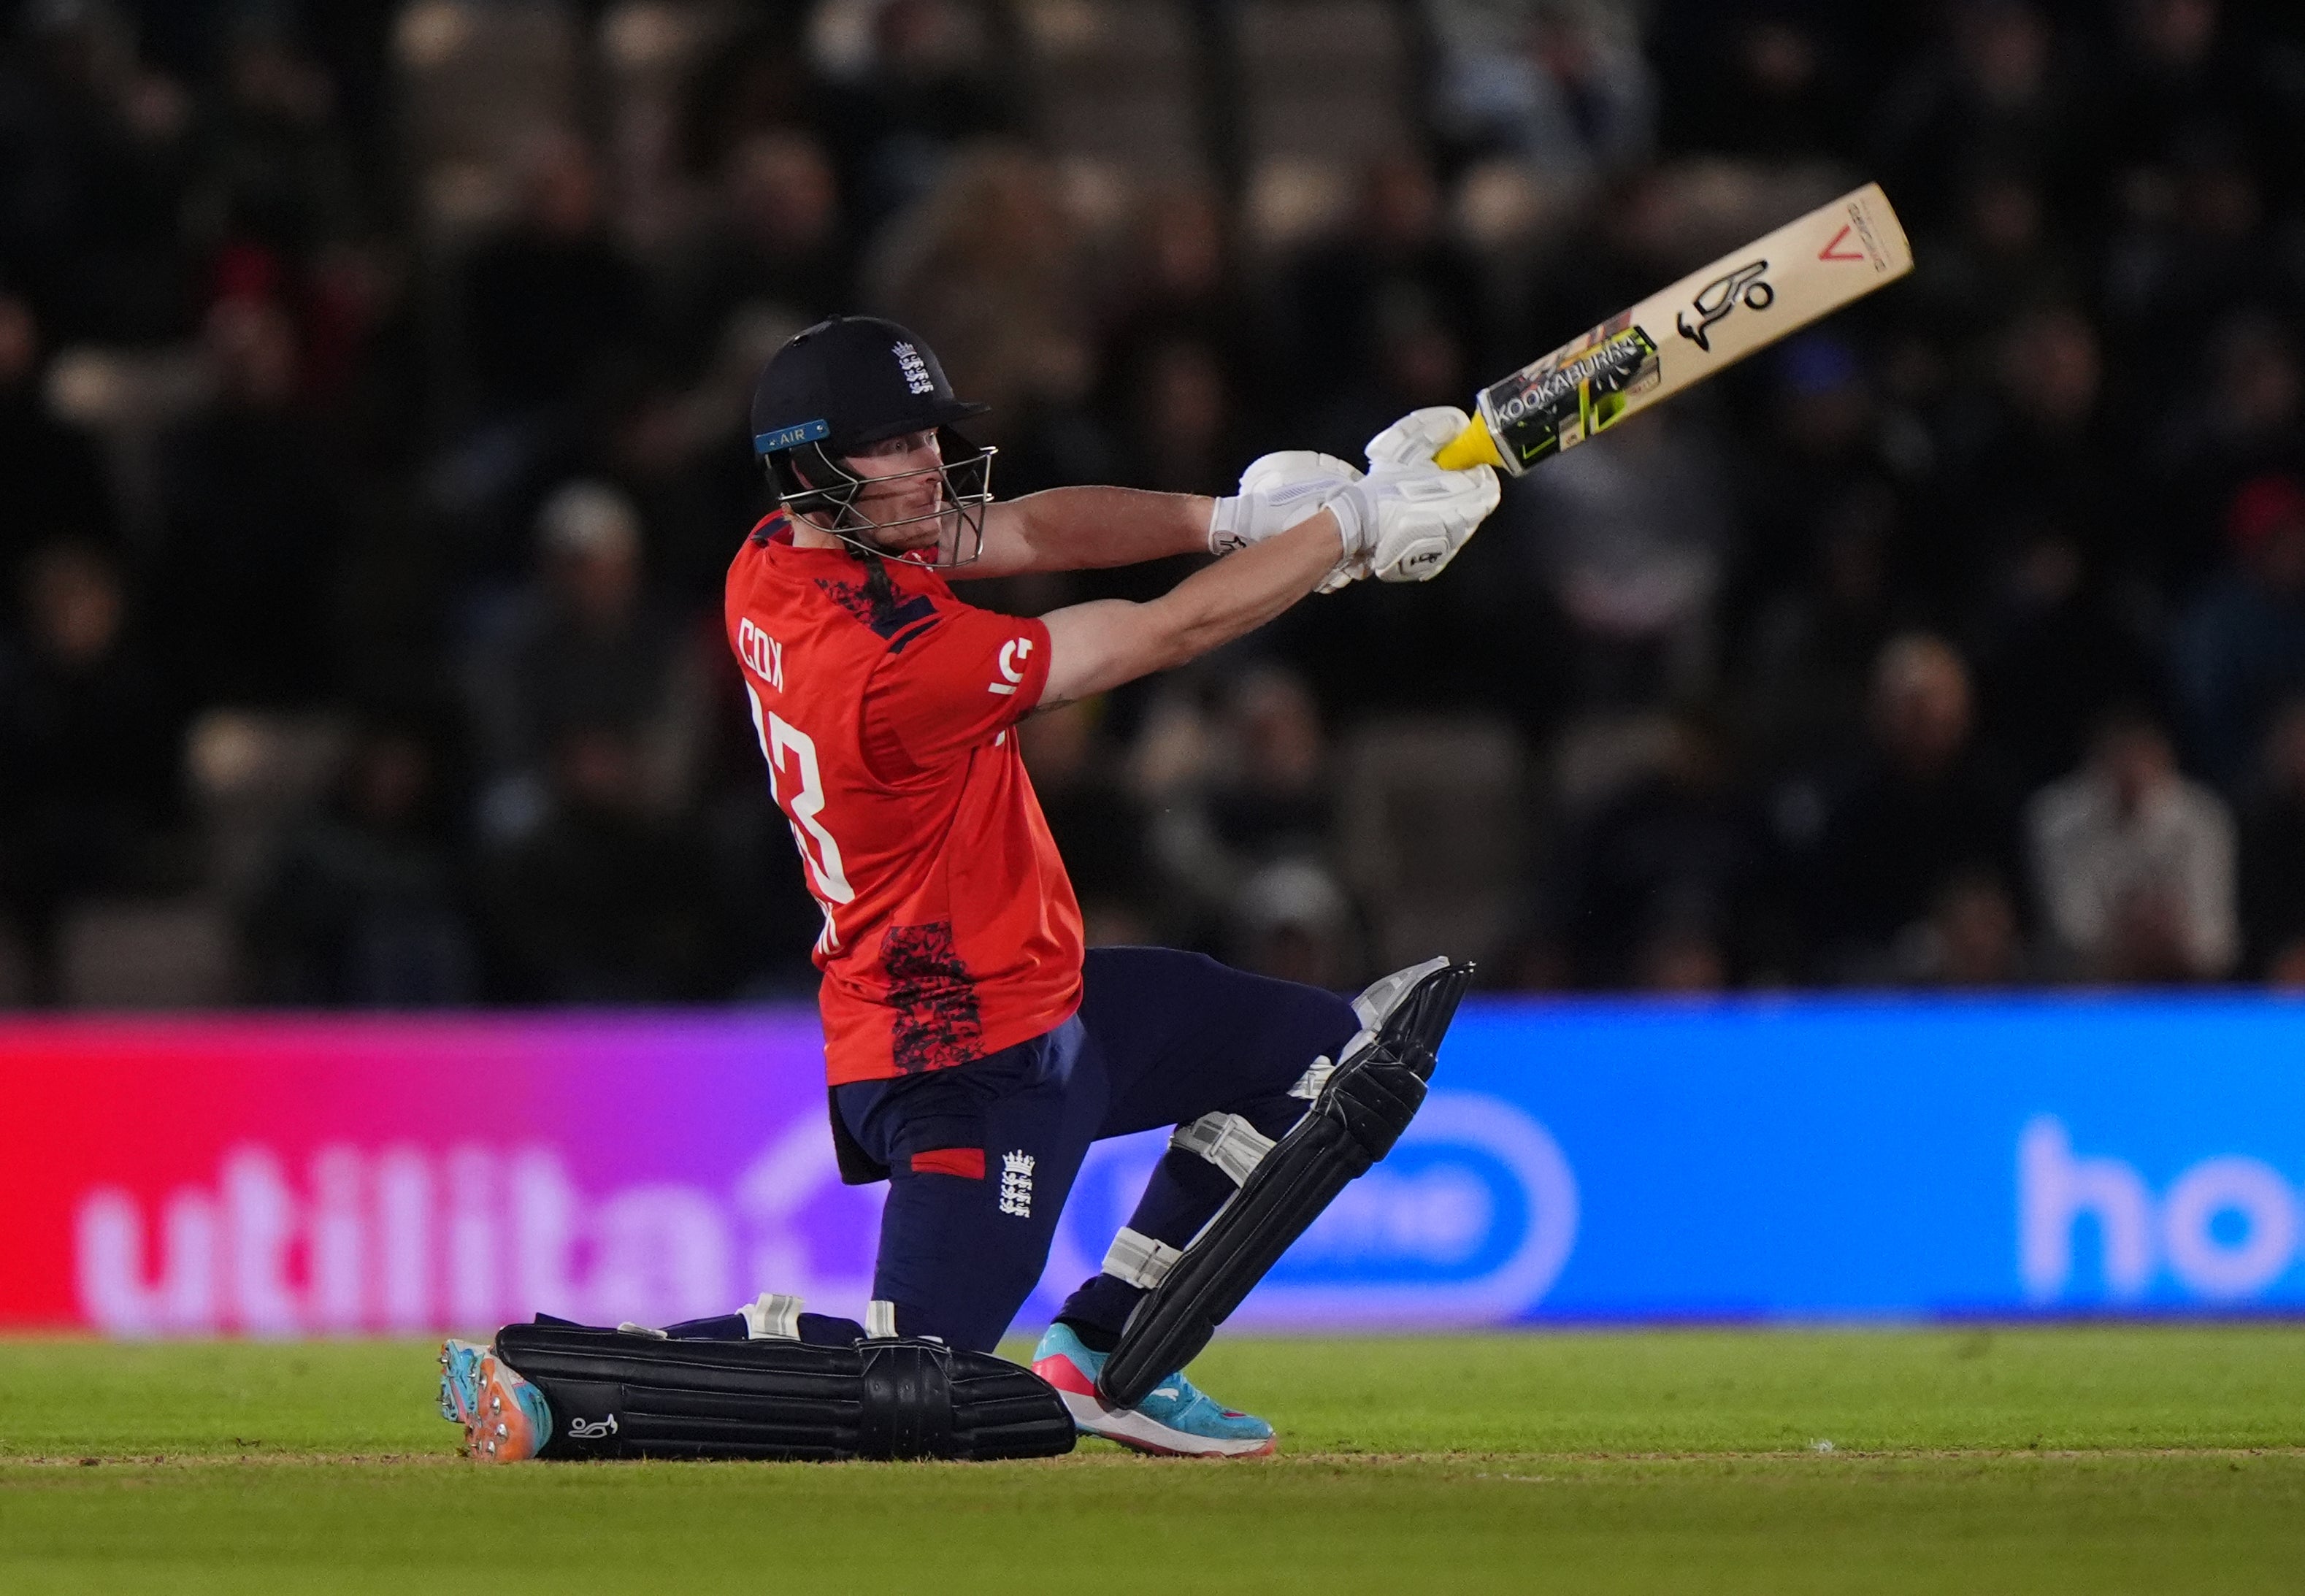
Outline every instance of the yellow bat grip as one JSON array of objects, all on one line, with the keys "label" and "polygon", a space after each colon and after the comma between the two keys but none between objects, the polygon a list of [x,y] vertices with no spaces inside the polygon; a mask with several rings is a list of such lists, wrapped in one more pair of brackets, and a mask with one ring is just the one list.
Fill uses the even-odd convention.
[{"label": "yellow bat grip", "polygon": [[1442,448],[1434,457],[1436,465],[1448,470],[1464,470],[1481,463],[1503,468],[1506,463],[1484,422],[1476,416],[1454,439]]}]

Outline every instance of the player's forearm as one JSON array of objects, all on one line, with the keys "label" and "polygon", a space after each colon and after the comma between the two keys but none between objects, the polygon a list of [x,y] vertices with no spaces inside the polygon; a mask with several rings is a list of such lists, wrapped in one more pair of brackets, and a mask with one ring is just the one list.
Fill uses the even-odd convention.
[{"label": "player's forearm", "polygon": [[1169,640],[1175,655],[1166,665],[1183,664],[1272,621],[1313,590],[1337,565],[1341,549],[1336,515],[1324,509],[1272,539],[1193,573],[1169,593],[1145,606]]},{"label": "player's forearm", "polygon": [[1141,605],[1111,600],[1070,607],[1043,617],[1050,633],[1050,669],[1042,700],[1043,706],[1085,697],[1187,662],[1271,621],[1312,591],[1337,565],[1342,547],[1335,516],[1325,509],[1285,532],[1195,573],[1161,598]]},{"label": "player's forearm", "polygon": [[1184,554],[1205,553],[1212,501],[1205,497],[1102,487],[1052,488],[995,507],[992,514],[1008,513],[1024,557],[1011,570],[1058,571],[1118,566]]}]

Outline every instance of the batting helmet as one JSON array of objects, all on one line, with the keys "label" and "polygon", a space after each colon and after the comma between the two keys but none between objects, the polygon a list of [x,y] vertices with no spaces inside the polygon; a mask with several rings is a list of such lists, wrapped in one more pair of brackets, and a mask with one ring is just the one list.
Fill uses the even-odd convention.
[{"label": "batting helmet", "polygon": [[[940,537],[935,565],[966,565],[981,553],[982,507],[991,501],[990,471],[995,448],[976,445],[954,430],[953,423],[983,413],[990,407],[957,399],[934,352],[905,327],[883,318],[840,316],[818,323],[793,337],[770,360],[755,386],[751,410],[753,446],[779,503],[868,555],[889,552],[872,542],[872,534],[928,519],[951,517],[950,538]],[[866,480],[847,468],[844,458],[887,439],[922,430],[936,432],[942,462],[898,478],[938,473],[941,488],[937,509],[899,520],[878,522],[861,514],[856,499]]]}]

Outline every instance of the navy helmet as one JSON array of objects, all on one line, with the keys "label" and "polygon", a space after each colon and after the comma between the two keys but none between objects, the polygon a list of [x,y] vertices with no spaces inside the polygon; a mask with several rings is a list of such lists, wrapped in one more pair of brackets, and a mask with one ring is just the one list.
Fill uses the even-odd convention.
[{"label": "navy helmet", "polygon": [[[981,553],[982,510],[991,499],[989,481],[993,448],[976,445],[954,430],[954,423],[986,412],[988,406],[957,399],[934,352],[899,323],[876,317],[835,316],[797,334],[771,358],[756,384],[750,410],[754,448],[779,504],[869,555],[889,553],[872,541],[872,534],[932,517],[949,521],[931,565],[966,565]],[[855,503],[865,480],[848,468],[844,457],[890,438],[922,430],[937,433],[942,463],[903,476],[939,473],[942,488],[937,510],[884,523],[864,517]]]}]

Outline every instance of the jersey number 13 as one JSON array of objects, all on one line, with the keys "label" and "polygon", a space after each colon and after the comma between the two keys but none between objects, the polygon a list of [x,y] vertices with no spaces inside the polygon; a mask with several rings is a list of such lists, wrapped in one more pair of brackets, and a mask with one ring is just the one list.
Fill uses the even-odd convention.
[{"label": "jersey number 13", "polygon": [[793,833],[826,920],[823,944],[828,951],[838,946],[833,916],[833,905],[849,904],[855,896],[845,875],[840,848],[820,818],[825,802],[815,745],[807,734],[763,708],[756,691],[746,683],[753,717],[769,769],[772,795],[788,815]]}]

